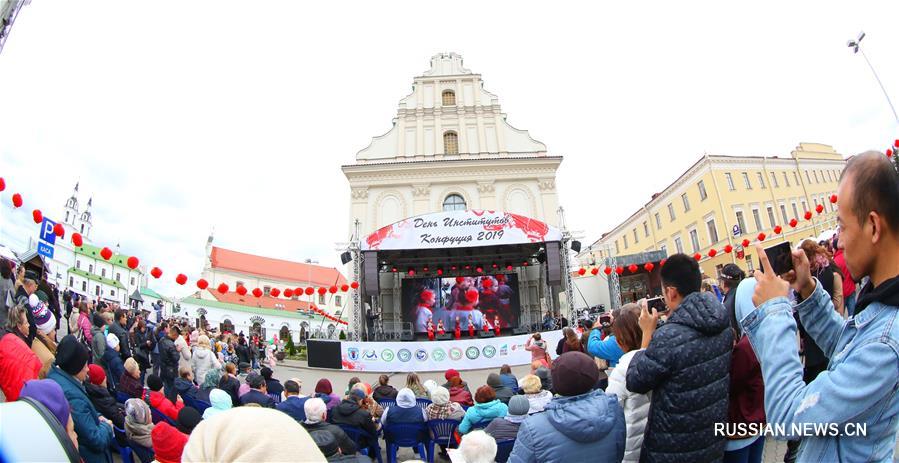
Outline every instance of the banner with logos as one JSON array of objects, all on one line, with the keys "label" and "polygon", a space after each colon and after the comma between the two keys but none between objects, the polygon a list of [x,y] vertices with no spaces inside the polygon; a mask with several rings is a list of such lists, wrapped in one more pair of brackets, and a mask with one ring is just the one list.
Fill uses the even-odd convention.
[{"label": "banner with logos", "polygon": [[[454,341],[388,342],[341,342],[341,352],[343,369],[377,372],[404,372],[443,371],[451,368],[459,370],[490,368],[499,367],[504,364],[513,365],[531,364],[531,352],[525,350],[525,343],[533,335],[517,335],[504,337],[465,339]],[[540,333],[545,344],[554,359],[556,345],[562,337],[561,330]]]}]

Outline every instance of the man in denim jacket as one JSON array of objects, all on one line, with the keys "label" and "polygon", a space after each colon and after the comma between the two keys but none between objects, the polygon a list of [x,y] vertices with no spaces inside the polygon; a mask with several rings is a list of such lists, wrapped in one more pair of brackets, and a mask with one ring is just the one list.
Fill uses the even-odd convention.
[{"label": "man in denim jacket", "polygon": [[[882,153],[867,152],[850,159],[842,175],[838,191],[840,203],[838,218],[840,229],[839,247],[844,250],[847,265],[854,279],[870,276],[870,282],[860,293],[855,316],[845,321],[835,312],[830,297],[810,274],[808,260],[802,251],[793,252],[794,269],[778,279],[760,246],[758,252],[764,273],[756,273],[757,283],[752,300],[757,309],[741,307],[738,314],[761,364],[765,385],[765,409],[768,421],[771,425],[784,424],[789,434],[792,425],[833,424],[841,435],[819,434],[808,438],[809,431],[803,432],[798,461],[830,462],[834,461],[892,461],[899,418],[899,176]],[[804,300],[794,308],[808,332],[830,360],[828,369],[807,385],[803,383],[796,336],[797,329],[787,297],[791,283]],[[866,427],[866,436],[852,435],[856,424]]]}]

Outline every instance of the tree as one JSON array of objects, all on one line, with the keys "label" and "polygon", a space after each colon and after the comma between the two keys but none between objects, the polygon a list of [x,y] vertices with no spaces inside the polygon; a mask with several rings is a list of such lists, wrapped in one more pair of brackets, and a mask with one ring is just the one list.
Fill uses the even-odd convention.
[{"label": "tree", "polygon": [[297,350],[293,342],[292,336],[288,336],[287,343],[286,341],[285,348],[290,356],[296,356],[297,354]]},{"label": "tree", "polygon": [[339,334],[339,340],[346,340],[346,336],[345,331],[341,330]]}]

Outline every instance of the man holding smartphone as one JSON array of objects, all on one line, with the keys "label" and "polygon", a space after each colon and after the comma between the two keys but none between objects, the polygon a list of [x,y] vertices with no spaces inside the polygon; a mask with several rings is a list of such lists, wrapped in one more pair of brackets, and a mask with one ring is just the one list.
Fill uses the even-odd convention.
[{"label": "man holding smartphone", "polygon": [[[844,321],[834,309],[833,302],[820,283],[812,277],[807,256],[801,250],[792,252],[793,270],[779,279],[761,248],[758,253],[763,271],[756,273],[757,282],[752,299],[752,307],[738,306],[738,315],[761,364],[765,385],[765,410],[769,424],[784,424],[788,430],[795,426],[836,424],[841,435],[802,435],[798,461],[892,461],[899,422],[899,324],[899,175],[884,155],[877,152],[867,152],[849,159],[841,177],[838,189],[840,238],[839,247],[843,249],[847,266],[855,280],[868,276],[871,281],[860,291],[855,316]],[[796,339],[797,327],[788,295],[791,285],[803,298],[795,308],[805,328],[830,360],[826,370],[809,383],[804,384]],[[864,425],[865,434],[849,432]]]}]

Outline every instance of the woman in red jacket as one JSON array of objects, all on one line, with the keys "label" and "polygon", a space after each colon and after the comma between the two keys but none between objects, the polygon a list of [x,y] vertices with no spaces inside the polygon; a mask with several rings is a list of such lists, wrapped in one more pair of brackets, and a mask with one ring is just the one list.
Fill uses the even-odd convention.
[{"label": "woman in red jacket", "polygon": [[7,402],[11,402],[18,399],[21,389],[27,381],[37,379],[42,365],[40,360],[34,353],[26,342],[29,329],[29,325],[26,314],[26,310],[31,310],[22,303],[9,309],[5,330],[1,332],[0,345],[0,388],[5,396]]}]

